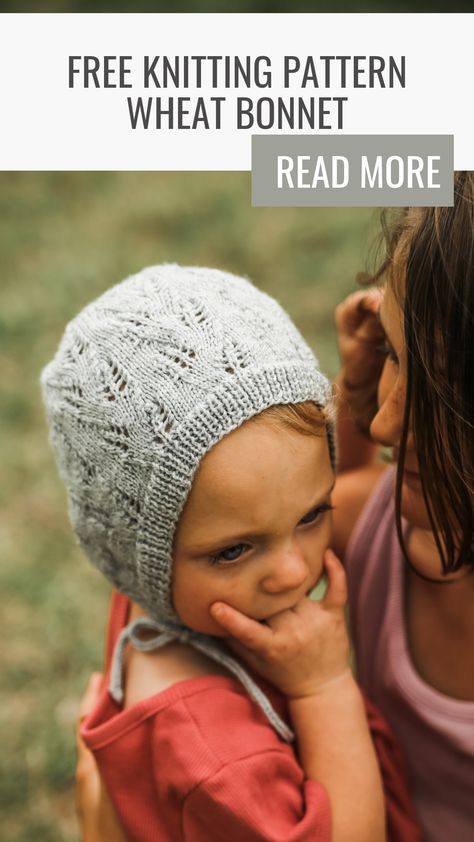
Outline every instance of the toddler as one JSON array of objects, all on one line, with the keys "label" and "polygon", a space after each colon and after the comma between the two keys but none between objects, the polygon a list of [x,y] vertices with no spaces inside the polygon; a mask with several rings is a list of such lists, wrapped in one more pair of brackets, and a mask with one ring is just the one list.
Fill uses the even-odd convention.
[{"label": "toddler", "polygon": [[[42,381],[52,444],[67,488],[71,521],[87,556],[115,586],[109,623],[105,684],[97,705],[82,725],[82,737],[94,755],[128,839],[145,842],[173,840],[243,842],[282,840],[377,842],[386,838],[381,776],[374,749],[375,740],[388,795],[389,839],[418,840],[395,749],[385,725],[371,709],[372,740],[362,697],[350,672],[344,616],[345,576],[335,556],[325,551],[330,538],[334,454],[328,408],[331,390],[310,349],[277,303],[243,279],[213,270],[157,265],[127,279],[84,309],[68,326],[55,359],[44,369]],[[254,673],[239,660],[239,644],[227,645],[221,620],[227,605],[259,624],[260,640],[252,640]],[[329,586],[320,604],[307,597],[326,571]],[[258,677],[259,663],[271,683]]]}]

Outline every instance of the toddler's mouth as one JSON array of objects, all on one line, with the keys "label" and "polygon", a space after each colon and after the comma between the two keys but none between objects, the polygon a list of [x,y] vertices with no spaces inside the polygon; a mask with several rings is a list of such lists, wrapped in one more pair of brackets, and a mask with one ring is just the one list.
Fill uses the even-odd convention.
[{"label": "toddler's mouth", "polygon": [[285,611],[291,610],[305,597],[309,597],[312,592],[316,589],[320,582],[322,582],[324,578],[324,574],[321,574],[310,586],[308,589],[290,604],[282,607],[268,615],[260,618],[254,618],[259,622],[263,624],[267,623],[271,618]]}]

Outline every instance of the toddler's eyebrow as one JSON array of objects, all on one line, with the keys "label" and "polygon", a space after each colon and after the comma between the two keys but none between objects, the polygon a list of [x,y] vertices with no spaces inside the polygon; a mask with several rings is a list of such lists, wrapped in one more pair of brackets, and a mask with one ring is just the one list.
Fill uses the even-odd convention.
[{"label": "toddler's eyebrow", "polygon": [[[210,543],[204,543],[186,547],[186,552],[194,556],[199,557],[217,549],[221,549],[231,545],[247,541],[255,541],[262,537],[262,533],[247,532],[244,530],[239,533],[235,533],[232,535],[226,536]],[[311,504],[303,515],[321,506],[331,494],[335,486],[336,480],[335,477],[329,486],[323,493],[319,495],[317,501]]]}]

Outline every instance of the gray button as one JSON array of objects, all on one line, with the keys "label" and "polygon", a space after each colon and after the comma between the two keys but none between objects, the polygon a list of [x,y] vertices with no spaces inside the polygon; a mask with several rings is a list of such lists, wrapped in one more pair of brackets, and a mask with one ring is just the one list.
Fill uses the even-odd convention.
[{"label": "gray button", "polygon": [[452,135],[342,135],[332,136],[304,135],[261,135],[252,135],[252,205],[257,206],[427,206],[453,206],[453,193],[454,139]]}]

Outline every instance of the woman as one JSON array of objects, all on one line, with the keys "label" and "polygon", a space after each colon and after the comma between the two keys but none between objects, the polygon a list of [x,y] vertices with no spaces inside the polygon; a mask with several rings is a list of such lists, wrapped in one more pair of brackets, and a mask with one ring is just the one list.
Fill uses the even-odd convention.
[{"label": "woman", "polygon": [[[359,682],[391,723],[407,759],[415,803],[427,842],[470,842],[474,836],[474,652],[473,501],[473,403],[474,173],[458,173],[455,177],[455,200],[453,208],[404,209],[386,231],[387,255],[374,279],[383,283],[383,290],[354,293],[337,310],[341,354],[339,438],[339,477],[333,499],[335,504],[333,547],[345,561],[350,587],[351,616]],[[85,841],[122,839],[106,799],[96,797],[100,787],[93,771],[81,774],[89,760],[81,745],[77,784]],[[397,469],[377,462],[379,445],[392,450]],[[109,822],[107,833],[98,834],[97,815],[105,813]],[[230,613],[224,627],[238,639],[239,627]],[[85,697],[84,710],[93,702],[94,686]]]}]

